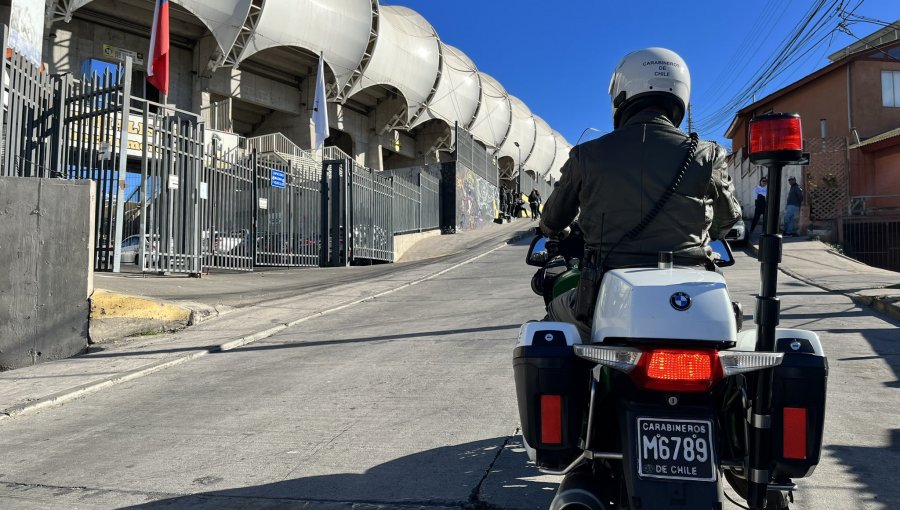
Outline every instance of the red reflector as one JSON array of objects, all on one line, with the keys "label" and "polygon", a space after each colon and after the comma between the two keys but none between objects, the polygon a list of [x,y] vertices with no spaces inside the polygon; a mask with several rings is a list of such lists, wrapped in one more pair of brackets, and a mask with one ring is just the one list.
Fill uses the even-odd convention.
[{"label": "red reflector", "polygon": [[750,154],[780,151],[802,151],[802,138],[801,121],[799,116],[789,115],[777,115],[757,118],[750,121]]},{"label": "red reflector", "polygon": [[541,442],[544,444],[561,444],[562,440],[562,404],[560,395],[541,395],[541,401],[540,405],[541,413]]},{"label": "red reflector", "polygon": [[643,370],[638,370],[635,375],[639,382],[644,388],[661,391],[690,392],[699,392],[708,390],[717,379],[721,378],[721,369],[718,364],[718,356],[716,350],[656,349],[645,352],[640,361]]},{"label": "red reflector", "polygon": [[784,408],[783,413],[783,456],[787,459],[806,459],[807,455],[806,447],[807,439],[806,433],[807,427],[807,410],[804,408]]}]

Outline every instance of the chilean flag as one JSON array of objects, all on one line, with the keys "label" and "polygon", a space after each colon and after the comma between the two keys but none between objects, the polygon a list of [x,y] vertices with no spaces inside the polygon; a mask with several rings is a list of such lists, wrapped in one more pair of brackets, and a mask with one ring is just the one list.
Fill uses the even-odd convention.
[{"label": "chilean flag", "polygon": [[156,0],[150,43],[147,73],[147,80],[163,94],[168,96],[169,79],[169,0]]}]

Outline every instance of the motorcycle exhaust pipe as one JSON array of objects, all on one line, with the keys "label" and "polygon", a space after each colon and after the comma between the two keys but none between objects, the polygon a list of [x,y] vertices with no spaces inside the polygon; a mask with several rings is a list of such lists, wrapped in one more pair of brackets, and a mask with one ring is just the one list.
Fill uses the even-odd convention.
[{"label": "motorcycle exhaust pipe", "polygon": [[597,482],[589,472],[579,471],[565,476],[560,485],[556,495],[551,503],[550,510],[606,510],[606,506],[598,495]]}]

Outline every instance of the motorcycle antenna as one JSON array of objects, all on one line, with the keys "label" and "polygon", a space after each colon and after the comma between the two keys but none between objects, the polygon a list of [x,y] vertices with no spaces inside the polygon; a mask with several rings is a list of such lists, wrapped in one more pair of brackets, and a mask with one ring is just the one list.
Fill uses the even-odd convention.
[{"label": "motorcycle antenna", "polygon": [[[782,253],[782,236],[777,233],[781,190],[782,171],[784,166],[803,163],[810,156],[802,151],[802,134],[800,116],[795,113],[773,113],[752,118],[749,124],[750,154],[750,163],[766,166],[768,170],[768,199],[764,229],[759,248],[761,285],[756,305],[757,339],[756,352],[773,352],[776,348],[776,328],[779,323],[780,303],[777,293],[778,266]],[[752,510],[763,510],[766,506],[766,497],[771,476],[772,450],[771,416],[773,377],[773,369],[767,369],[760,372],[755,396],[752,407],[748,466],[746,470],[748,485],[747,501]]]}]

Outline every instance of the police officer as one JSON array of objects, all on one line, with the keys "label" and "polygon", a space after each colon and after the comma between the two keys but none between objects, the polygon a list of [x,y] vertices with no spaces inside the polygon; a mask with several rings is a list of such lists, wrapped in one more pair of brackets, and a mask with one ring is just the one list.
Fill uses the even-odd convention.
[{"label": "police officer", "polygon": [[[562,169],[559,186],[545,203],[540,227],[547,235],[559,234],[578,216],[588,250],[592,252],[599,271],[631,265],[655,265],[660,251],[672,251],[676,264],[711,266],[713,251],[707,246],[711,239],[723,238],[742,215],[726,166],[726,151],[714,142],[696,141],[678,129],[689,103],[690,77],[686,63],[677,53],[663,48],[649,48],[626,54],[614,71],[609,89],[615,130],[600,138],[574,147]],[[573,322],[578,326],[583,338],[590,339],[590,326],[575,319],[575,292],[571,291],[556,298],[547,309],[550,320]],[[661,202],[666,202],[652,220],[641,226],[650,211]],[[678,181],[676,177],[682,169],[684,177]]]}]

